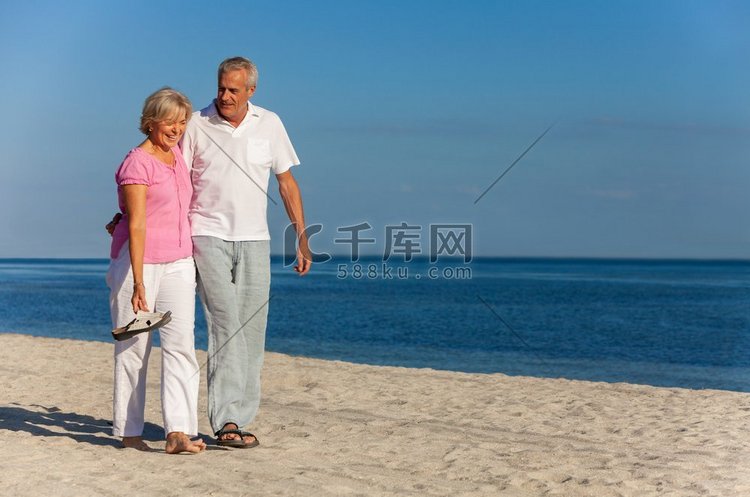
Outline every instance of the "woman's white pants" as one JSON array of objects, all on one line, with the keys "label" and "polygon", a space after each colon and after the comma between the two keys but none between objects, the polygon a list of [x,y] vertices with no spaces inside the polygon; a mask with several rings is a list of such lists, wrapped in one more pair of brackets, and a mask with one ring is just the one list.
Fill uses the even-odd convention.
[{"label": "woman's white pants", "polygon": [[[197,405],[200,375],[194,347],[195,295],[195,268],[192,256],[172,262],[157,264],[144,264],[143,273],[147,303],[151,312],[173,312],[171,321],[159,329],[162,352],[161,385],[162,410],[165,433],[180,432],[193,436],[198,434]],[[115,342],[113,416],[113,435],[122,437],[141,436],[144,428],[144,417],[147,367],[152,345],[151,332],[136,335],[128,340]],[[107,283],[110,289],[110,305],[113,328],[125,325],[135,318],[131,301],[133,286],[133,277],[127,244],[116,259],[112,260],[107,275]]]}]

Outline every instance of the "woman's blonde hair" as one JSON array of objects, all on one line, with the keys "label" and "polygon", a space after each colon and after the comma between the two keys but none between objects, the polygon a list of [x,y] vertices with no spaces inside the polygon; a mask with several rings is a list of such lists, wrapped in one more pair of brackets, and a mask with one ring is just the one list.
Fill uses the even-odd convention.
[{"label": "woman's blonde hair", "polygon": [[186,96],[175,90],[169,87],[165,87],[152,94],[145,100],[140,121],[140,131],[144,134],[148,136],[153,125],[156,123],[174,118],[184,111],[186,120],[190,119],[192,112],[192,106],[190,101]]}]

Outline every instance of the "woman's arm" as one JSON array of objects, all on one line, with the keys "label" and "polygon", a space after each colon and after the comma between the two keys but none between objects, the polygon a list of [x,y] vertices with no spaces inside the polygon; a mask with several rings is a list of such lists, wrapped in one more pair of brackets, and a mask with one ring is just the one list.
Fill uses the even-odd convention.
[{"label": "woman's arm", "polygon": [[146,225],[146,199],[147,185],[130,184],[122,186],[126,210],[129,222],[128,226],[129,232],[129,248],[134,284],[132,302],[134,313],[140,310],[149,311],[146,299],[146,290],[143,279],[143,262],[145,247]]}]

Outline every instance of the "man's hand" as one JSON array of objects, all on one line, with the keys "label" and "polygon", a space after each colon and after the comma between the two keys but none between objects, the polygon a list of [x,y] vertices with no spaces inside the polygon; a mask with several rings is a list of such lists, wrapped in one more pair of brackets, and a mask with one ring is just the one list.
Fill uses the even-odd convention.
[{"label": "man's hand", "polygon": [[116,226],[120,221],[122,217],[122,214],[118,212],[114,215],[112,219],[109,223],[105,225],[105,229],[106,229],[110,236],[112,236]]},{"label": "man's hand", "polygon": [[297,263],[294,267],[294,270],[299,273],[300,276],[303,276],[308,273],[311,267],[312,263],[312,257],[306,238],[302,239],[304,240],[300,240],[296,255],[297,259]]}]

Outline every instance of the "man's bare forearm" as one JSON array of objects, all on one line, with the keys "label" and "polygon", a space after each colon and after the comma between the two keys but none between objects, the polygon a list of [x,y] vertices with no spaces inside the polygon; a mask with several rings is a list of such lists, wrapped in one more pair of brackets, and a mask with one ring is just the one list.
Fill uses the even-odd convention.
[{"label": "man's bare forearm", "polygon": [[304,210],[302,202],[301,193],[298,185],[291,173],[288,171],[277,176],[279,183],[279,190],[288,216],[296,231],[298,240],[297,255],[297,264],[294,269],[302,276],[309,271],[312,261],[311,253],[308,242],[304,217]]}]

